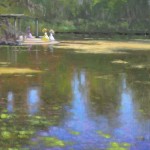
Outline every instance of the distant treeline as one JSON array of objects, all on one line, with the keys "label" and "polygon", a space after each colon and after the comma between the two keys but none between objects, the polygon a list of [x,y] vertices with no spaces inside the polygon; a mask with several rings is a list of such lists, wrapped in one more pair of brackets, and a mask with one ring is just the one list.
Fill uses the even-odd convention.
[{"label": "distant treeline", "polygon": [[76,31],[87,32],[105,32],[109,33],[113,32],[124,33],[130,33],[128,32],[136,33],[149,34],[150,30],[150,0],[3,0],[0,4],[0,13],[23,13],[30,16],[39,17],[41,22],[40,27],[41,28],[45,27],[49,28],[53,28],[55,30],[59,32],[66,32],[71,31],[78,32]]}]

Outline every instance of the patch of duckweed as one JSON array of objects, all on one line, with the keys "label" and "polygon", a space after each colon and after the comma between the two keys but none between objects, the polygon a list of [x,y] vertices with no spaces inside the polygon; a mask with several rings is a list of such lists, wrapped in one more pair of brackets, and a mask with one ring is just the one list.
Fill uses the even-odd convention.
[{"label": "patch of duckweed", "polygon": [[36,116],[33,118],[38,119],[42,119],[42,116]]},{"label": "patch of duckweed", "polygon": [[[3,150],[3,148],[13,150],[16,150],[14,149],[22,150],[22,143],[26,144],[30,141],[28,141],[30,138],[35,132],[35,127],[32,126],[31,123],[27,122],[28,123],[24,122],[26,126],[23,129],[22,126],[22,120],[18,118],[18,115],[13,114],[9,114],[5,109],[1,111],[0,118],[0,145]],[[16,145],[15,146],[15,147],[12,146]]]},{"label": "patch of duckweed", "polygon": [[43,137],[42,139],[44,143],[47,147],[64,147],[65,145],[64,141],[58,139],[54,137]]},{"label": "patch of duckweed", "polygon": [[9,116],[11,115],[7,114],[4,113],[0,115],[1,120],[2,119],[7,119],[11,117]]},{"label": "patch of duckweed", "polygon": [[6,65],[10,64],[10,62],[0,62],[0,65]]},{"label": "patch of duckweed", "polygon": [[18,137],[21,138],[29,138],[31,134],[32,136],[34,133],[34,131],[28,130],[30,131],[26,130],[21,130],[23,131],[18,131]]},{"label": "patch of duckweed", "polygon": [[0,128],[1,131],[5,131],[6,129],[7,128],[3,126],[1,127]]},{"label": "patch of duckweed", "polygon": [[11,133],[8,131],[3,131],[2,130],[1,135],[4,139],[10,139],[11,137]]},{"label": "patch of duckweed", "polygon": [[125,147],[130,147],[132,145],[128,143],[122,143],[121,145]]},{"label": "patch of duckweed", "polygon": [[66,142],[65,143],[65,144],[71,146],[75,144],[76,143],[68,141]]},{"label": "patch of duckweed", "polygon": [[108,139],[112,137],[111,136],[110,134],[106,134],[101,131],[97,131],[98,134],[103,137]]},{"label": "patch of duckweed", "polygon": [[111,75],[103,75],[99,76],[95,76],[96,79],[106,79],[106,80],[111,78],[113,76]]},{"label": "patch of duckweed", "polygon": [[106,149],[109,150],[128,150],[130,146],[130,144],[128,143],[122,143],[112,142],[108,145],[110,146]]},{"label": "patch of duckweed", "polygon": [[26,77],[33,77],[35,75],[29,74],[27,74]]},{"label": "patch of duckweed", "polygon": [[52,109],[54,110],[58,110],[62,107],[60,106],[53,106]]},{"label": "patch of duckweed", "polygon": [[3,109],[2,112],[4,113],[8,113],[7,109]]},{"label": "patch of duckweed", "polygon": [[37,116],[31,116],[29,120],[30,124],[33,126],[49,126],[54,124],[50,121],[45,118],[47,117]]},{"label": "patch of duckweed", "polygon": [[128,64],[128,62],[123,60],[115,60],[110,63],[119,64]]},{"label": "patch of duckweed", "polygon": [[63,42],[58,45],[55,45],[54,48],[68,49],[72,49],[79,53],[121,53],[122,52],[126,53],[122,50],[142,50],[149,50],[150,48],[150,44],[148,43],[138,43],[134,41],[130,42],[123,41],[121,42],[115,41],[93,40],[89,41],[81,40],[80,41],[76,40],[77,41],[61,41]]},{"label": "patch of duckweed", "polygon": [[80,135],[80,132],[75,131],[71,131],[69,132],[73,135]]},{"label": "patch of duckweed", "polygon": [[141,69],[148,68],[150,68],[148,66],[141,64],[137,65],[132,65],[131,68]]},{"label": "patch of duckweed", "polygon": [[14,148],[8,148],[8,150],[29,150],[29,148],[20,148],[22,149]]},{"label": "patch of duckweed", "polygon": [[150,85],[150,81],[136,81],[133,83],[137,84],[148,85]]},{"label": "patch of duckweed", "polygon": [[8,150],[20,150],[17,148],[8,148]]},{"label": "patch of duckweed", "polygon": [[19,74],[23,74],[34,73],[41,73],[41,71],[40,70],[36,70],[28,68],[18,68],[4,67],[0,67],[0,74],[17,74],[15,73]]}]

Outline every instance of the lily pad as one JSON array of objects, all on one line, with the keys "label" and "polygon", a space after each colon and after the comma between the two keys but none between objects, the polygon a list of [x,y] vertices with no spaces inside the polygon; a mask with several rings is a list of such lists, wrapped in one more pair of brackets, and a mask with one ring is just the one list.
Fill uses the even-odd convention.
[{"label": "lily pad", "polygon": [[71,134],[75,135],[79,135],[80,133],[81,132],[74,131],[70,131]]},{"label": "lily pad", "polygon": [[110,63],[119,64],[128,64],[128,62],[123,60],[115,60]]},{"label": "lily pad", "polygon": [[128,149],[130,145],[131,144],[126,143],[122,143],[112,142],[108,145],[110,146],[106,149],[109,150],[128,150]]},{"label": "lily pad", "polygon": [[0,74],[17,74],[15,73],[20,74],[34,73],[41,73],[41,71],[40,70],[36,70],[28,68],[19,68],[5,67],[0,67]]},{"label": "lily pad", "polygon": [[9,117],[9,115],[7,114],[1,114],[0,118],[1,117],[3,119],[8,119]]},{"label": "lily pad", "polygon": [[132,145],[128,143],[122,143],[122,146],[126,147],[130,147]]},{"label": "lily pad", "polygon": [[101,131],[97,131],[98,134],[103,137],[108,139],[112,137],[111,136],[110,134],[106,134]]},{"label": "lily pad", "polygon": [[43,141],[46,146],[51,147],[64,147],[65,145],[65,143],[61,140],[58,139],[54,137],[43,137]]},{"label": "lily pad", "polygon": [[11,133],[8,131],[3,131],[2,130],[1,135],[4,139],[8,139],[11,138]]}]

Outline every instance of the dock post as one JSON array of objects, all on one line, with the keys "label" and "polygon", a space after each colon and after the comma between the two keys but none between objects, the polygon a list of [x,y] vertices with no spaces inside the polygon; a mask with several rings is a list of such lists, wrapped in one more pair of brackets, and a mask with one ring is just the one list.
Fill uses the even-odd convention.
[{"label": "dock post", "polygon": [[14,35],[16,39],[16,29],[17,31],[16,27],[17,27],[16,17],[14,17]]},{"label": "dock post", "polygon": [[21,33],[21,20],[22,19],[18,18],[18,29],[20,35]]},{"label": "dock post", "polygon": [[38,18],[36,18],[35,21],[35,37],[38,38],[39,38],[38,33]]}]

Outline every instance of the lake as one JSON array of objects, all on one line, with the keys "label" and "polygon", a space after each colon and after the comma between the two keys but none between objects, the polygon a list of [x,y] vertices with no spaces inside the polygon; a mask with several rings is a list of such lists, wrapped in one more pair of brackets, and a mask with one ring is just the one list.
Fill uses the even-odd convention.
[{"label": "lake", "polygon": [[[8,149],[9,150],[146,150],[150,149],[150,61],[150,51],[143,50],[124,50],[123,53],[111,53],[107,54],[101,53],[96,54],[90,53],[78,53],[74,50],[58,48],[49,44],[42,46],[36,46],[0,47],[0,69],[6,69],[5,73],[0,70],[0,130],[1,134],[0,139],[0,145],[2,150]],[[11,68],[29,68],[40,72],[7,73]]]}]

